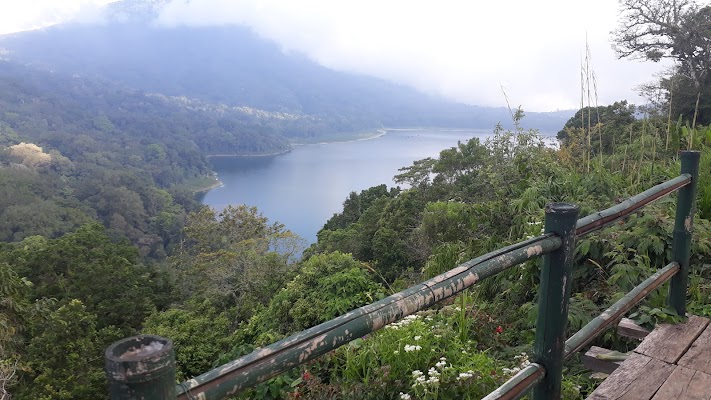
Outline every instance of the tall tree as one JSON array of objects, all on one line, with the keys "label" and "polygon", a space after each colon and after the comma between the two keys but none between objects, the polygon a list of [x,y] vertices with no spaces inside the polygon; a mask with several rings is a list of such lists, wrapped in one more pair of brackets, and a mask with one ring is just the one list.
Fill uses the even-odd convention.
[{"label": "tall tree", "polygon": [[23,373],[22,379],[24,383],[17,394],[17,398],[24,399],[51,400],[73,400],[106,399],[106,380],[103,368],[103,351],[108,345],[121,337],[120,331],[112,326],[100,328],[96,315],[90,313],[81,301],[74,299],[54,311],[43,321],[39,321],[32,329],[34,334],[27,347],[28,370]]},{"label": "tall tree", "polygon": [[[621,18],[619,28],[612,33],[615,49],[620,58],[639,58],[657,62],[663,59],[671,59],[676,62],[675,73],[687,78],[694,86],[694,102],[698,104],[704,87],[708,85],[711,66],[711,6],[707,5],[701,6],[693,0],[620,0]],[[694,106],[696,115],[698,107]]]},{"label": "tall tree", "polygon": [[711,63],[711,6],[700,7],[694,0],[621,0],[622,15],[619,28],[613,33],[615,49],[619,57],[633,57],[656,61],[666,58],[674,59],[679,63],[680,71],[690,77],[698,88],[707,79]]},{"label": "tall tree", "polygon": [[144,319],[156,308],[164,308],[170,300],[170,287],[165,276],[153,267],[139,264],[137,250],[125,241],[116,243],[108,236],[104,227],[95,222],[83,226],[76,231],[56,239],[48,239],[38,236],[30,237],[0,253],[0,261],[6,261],[20,277],[25,277],[33,283],[32,294],[33,299],[55,298],[61,306],[75,299],[80,300],[88,312],[96,315],[97,328],[113,325],[130,332],[139,327]]},{"label": "tall tree", "polygon": [[575,115],[569,119],[563,127],[557,134],[557,138],[561,141],[563,145],[570,145],[574,139],[570,134],[576,129],[580,129],[585,128],[580,116],[590,114],[595,115],[595,124],[601,125],[592,127],[600,130],[598,135],[598,131],[592,138],[593,142],[592,148],[597,149],[601,138],[603,151],[607,153],[612,152],[615,141],[619,144],[626,134],[625,127],[635,122],[635,115],[636,107],[624,100],[606,106],[590,107],[585,107],[577,111]]},{"label": "tall tree", "polygon": [[240,309],[251,315],[254,303],[265,305],[274,293],[288,281],[295,267],[294,260],[300,252],[302,240],[279,223],[271,223],[254,207],[240,205],[235,207],[229,206],[219,214],[213,209],[205,207],[189,215],[180,248],[169,259],[179,282],[178,289],[186,297],[207,298],[216,303],[229,307],[240,304]]}]

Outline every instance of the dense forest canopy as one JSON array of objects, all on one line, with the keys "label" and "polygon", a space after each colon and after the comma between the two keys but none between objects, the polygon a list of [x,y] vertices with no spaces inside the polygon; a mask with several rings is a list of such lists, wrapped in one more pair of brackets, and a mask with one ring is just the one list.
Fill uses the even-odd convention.
[{"label": "dense forest canopy", "polygon": [[[353,78],[318,69],[303,60],[246,42],[244,52],[259,51],[284,85],[272,91],[264,79],[254,79],[240,98],[235,85],[216,98],[216,84],[203,69],[194,82],[181,79],[191,71],[186,64],[157,81],[162,62],[180,63],[161,52],[145,74],[126,68],[151,51],[149,40],[130,54],[103,54],[83,66],[81,51],[93,51],[92,42],[109,33],[90,26],[71,26],[5,38],[0,45],[17,45],[15,54],[34,59],[35,66],[0,60],[0,399],[108,399],[102,351],[117,339],[140,333],[160,334],[175,342],[178,380],[186,379],[280,339],[425,280],[479,254],[541,234],[544,204],[560,201],[579,203],[582,215],[605,208],[679,174],[678,150],[691,149],[702,152],[687,301],[689,313],[711,317],[711,132],[705,112],[704,90],[680,57],[669,83],[669,94],[639,108],[625,101],[580,109],[571,119],[557,119],[559,146],[549,147],[538,130],[523,129],[529,120],[519,109],[507,126],[496,124],[497,112],[478,119],[489,111],[410,97],[411,91],[381,82],[363,90],[370,77]],[[241,398],[427,399],[482,398],[528,363],[534,332],[540,265],[532,261],[487,280],[460,296],[402,320],[237,395]],[[289,150],[290,140],[392,124],[456,124],[462,115],[477,123],[490,123],[494,135],[485,142],[475,138],[402,168],[394,180],[403,187],[376,186],[348,195],[341,211],[325,222],[316,242],[305,250],[303,240],[253,207],[235,204],[219,211],[195,203],[193,190],[215,182],[205,155],[218,153],[259,154]],[[611,228],[587,236],[577,243],[568,333],[574,331],[670,260],[675,197],[656,202]],[[626,56],[640,50],[650,60],[682,54],[683,47],[640,47],[626,35],[640,12],[632,1],[621,1],[628,9],[618,38]],[[564,398],[583,399],[599,383],[576,361],[566,364]],[[666,291],[656,291],[634,314],[641,323],[681,320],[666,306]],[[706,9],[672,1],[683,6],[679,25],[707,40]],[[115,31],[126,44],[144,36],[156,41],[168,33],[126,24]],[[608,331],[593,344],[626,352],[635,344]],[[197,33],[177,32],[187,44],[233,34],[220,29]],[[243,79],[252,79],[248,61],[230,54]],[[217,78],[231,68],[209,58]],[[79,36],[87,49],[63,52]],[[694,103],[695,118],[674,108]],[[314,78],[297,84],[289,69]],[[56,72],[35,68],[58,61]],[[87,67],[76,76],[70,69]],[[652,6],[670,2],[640,2]],[[666,41],[676,31],[663,32]],[[425,107],[435,114],[418,114]]]},{"label": "dense forest canopy", "polygon": [[211,172],[204,155],[214,152],[246,154],[288,150],[290,144],[268,126],[239,111],[200,110],[157,96],[150,96],[105,82],[59,76],[0,60],[0,144],[5,148],[0,154],[2,196],[0,212],[0,237],[4,240],[17,241],[34,234],[55,238],[97,218],[117,237],[126,237],[141,250],[141,255],[161,259],[184,223],[186,211],[197,207],[187,186],[192,182],[211,181]]}]

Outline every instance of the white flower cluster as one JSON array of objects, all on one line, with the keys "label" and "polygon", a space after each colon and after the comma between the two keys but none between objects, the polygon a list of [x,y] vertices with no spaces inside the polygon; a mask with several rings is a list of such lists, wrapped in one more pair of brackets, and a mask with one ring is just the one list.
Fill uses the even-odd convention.
[{"label": "white flower cluster", "polygon": [[441,373],[434,368],[435,367],[431,367],[428,371],[428,377],[429,375],[430,379],[434,379],[438,382],[440,374]]},{"label": "white flower cluster", "polygon": [[447,361],[446,357],[440,357],[439,362],[436,363],[434,367],[429,368],[426,375],[420,370],[413,370],[412,375],[415,381],[412,387],[432,385],[438,385],[440,382],[441,373],[438,369],[442,370],[451,368],[446,366],[447,365]]},{"label": "white flower cluster", "polygon": [[414,336],[414,340],[417,341],[418,341],[423,337],[421,336],[417,335],[419,336]]},{"label": "white flower cluster", "polygon": [[513,358],[520,363],[519,364],[520,368],[524,368],[528,366],[530,363],[528,356],[525,352],[523,352]]},{"label": "white flower cluster", "polygon": [[411,396],[410,395],[406,393],[400,392],[400,394],[399,395],[401,400],[410,400],[411,398]]},{"label": "white flower cluster", "polygon": [[420,370],[414,370],[413,372],[412,370],[412,375],[415,380],[415,384],[412,385],[415,386],[418,384],[421,384],[425,382],[427,378],[424,375]]},{"label": "white flower cluster", "polygon": [[518,362],[518,366],[511,368],[504,368],[502,369],[504,373],[510,375],[514,375],[521,371],[524,368],[530,364],[528,356],[525,352],[523,352],[513,358]]},{"label": "white flower cluster", "polygon": [[517,367],[509,368],[504,367],[502,369],[505,375],[514,375],[521,371],[521,368]]},{"label": "white flower cluster", "polygon": [[385,328],[388,329],[398,330],[398,329],[407,325],[421,318],[417,315],[410,315],[405,317],[402,320],[398,321],[386,326]]},{"label": "white flower cluster", "polygon": [[468,370],[468,371],[460,373],[457,378],[458,381],[463,380],[469,379],[473,377],[474,375],[474,371],[470,370]]},{"label": "white flower cluster", "polygon": [[407,352],[409,352],[418,351],[422,349],[422,347],[418,345],[405,345],[404,347],[404,351]]},{"label": "white flower cluster", "polygon": [[413,371],[412,375],[415,380],[414,384],[412,386],[413,388],[419,385],[425,386],[428,385],[435,385],[439,384],[440,380],[439,378],[441,374],[433,367],[428,370],[427,376],[422,372],[418,370]]}]

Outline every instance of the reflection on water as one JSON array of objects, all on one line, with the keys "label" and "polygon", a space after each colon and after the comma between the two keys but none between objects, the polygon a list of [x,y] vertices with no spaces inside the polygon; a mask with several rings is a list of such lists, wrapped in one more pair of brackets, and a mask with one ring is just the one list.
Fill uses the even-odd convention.
[{"label": "reflection on water", "polygon": [[256,170],[269,168],[270,164],[274,163],[274,158],[281,155],[274,155],[272,156],[213,156],[209,158],[210,163],[215,171],[227,173],[235,172]]},{"label": "reflection on water", "polygon": [[291,152],[279,155],[258,157],[211,157],[210,161],[223,186],[209,191],[200,199],[203,203],[220,210],[230,204],[245,204],[258,207],[270,221],[279,221],[310,243],[315,242],[317,232],[334,213],[341,211],[343,202],[351,191],[360,191],[379,184],[395,185],[392,179],[397,173],[399,168],[411,165],[413,161],[428,157],[436,157],[441,150],[454,146],[460,141],[465,141],[475,136],[482,140],[491,135],[490,131],[474,130],[444,130],[420,129],[416,130],[389,130],[386,135],[370,140],[297,146]]}]

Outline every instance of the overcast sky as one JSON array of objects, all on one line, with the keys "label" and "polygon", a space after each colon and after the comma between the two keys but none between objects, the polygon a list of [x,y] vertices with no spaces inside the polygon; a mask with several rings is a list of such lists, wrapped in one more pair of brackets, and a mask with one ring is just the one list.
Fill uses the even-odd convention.
[{"label": "overcast sky", "polygon": [[[278,42],[285,50],[301,52],[327,67],[378,76],[465,103],[492,106],[506,105],[501,86],[505,89],[512,106],[521,106],[528,111],[547,111],[577,108],[580,104],[580,63],[585,54],[586,37],[591,49],[592,69],[596,72],[598,101],[601,106],[623,98],[638,104],[644,102],[636,96],[635,86],[652,80],[663,67],[659,64],[629,60],[617,60],[611,46],[610,33],[617,25],[619,12],[617,0],[580,1],[569,0],[314,0],[172,0],[163,10],[157,22],[161,26],[190,25],[241,24],[249,26],[260,35]],[[35,28],[80,16],[93,15],[98,6],[111,2],[106,0],[0,0],[0,34]]]}]

